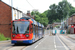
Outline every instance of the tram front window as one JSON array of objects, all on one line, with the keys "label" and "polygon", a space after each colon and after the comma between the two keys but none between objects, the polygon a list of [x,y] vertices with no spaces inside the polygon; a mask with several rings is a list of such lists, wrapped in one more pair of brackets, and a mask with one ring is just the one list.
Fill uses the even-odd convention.
[{"label": "tram front window", "polygon": [[21,34],[29,33],[29,22],[27,21],[15,21],[17,22],[13,22],[12,32],[18,34],[18,33]]}]

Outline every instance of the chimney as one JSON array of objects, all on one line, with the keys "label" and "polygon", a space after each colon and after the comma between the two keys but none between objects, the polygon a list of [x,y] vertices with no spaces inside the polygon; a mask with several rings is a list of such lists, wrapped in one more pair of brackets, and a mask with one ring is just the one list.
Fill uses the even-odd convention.
[{"label": "chimney", "polygon": [[30,11],[27,11],[27,15],[30,16],[31,16]]}]

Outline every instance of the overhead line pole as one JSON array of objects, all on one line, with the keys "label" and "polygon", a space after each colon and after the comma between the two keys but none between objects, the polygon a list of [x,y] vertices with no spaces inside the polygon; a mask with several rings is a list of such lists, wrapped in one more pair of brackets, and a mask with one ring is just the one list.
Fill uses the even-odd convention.
[{"label": "overhead line pole", "polygon": [[[68,25],[69,27],[68,23],[69,25],[68,21],[69,15],[69,11],[68,9],[67,14],[67,31],[66,35],[68,32]],[[69,10],[70,9],[69,4],[67,3]]]},{"label": "overhead line pole", "polygon": [[12,21],[13,19],[13,0],[11,0],[11,4],[12,16]]}]

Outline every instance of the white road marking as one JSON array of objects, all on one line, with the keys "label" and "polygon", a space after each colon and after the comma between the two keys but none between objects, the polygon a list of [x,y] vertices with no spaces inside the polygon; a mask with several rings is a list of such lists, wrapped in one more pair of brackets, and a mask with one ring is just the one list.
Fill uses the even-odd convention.
[{"label": "white road marking", "polygon": [[57,50],[56,48],[55,50]]},{"label": "white road marking", "polygon": [[55,45],[55,42],[54,43]]},{"label": "white road marking", "polygon": [[[37,46],[40,45],[47,37],[43,40],[37,45],[36,44],[35,48],[39,47]],[[29,47],[31,46],[27,46],[27,47],[22,50],[25,50]]]},{"label": "white road marking", "polygon": [[35,48],[39,47],[37,46],[40,45],[47,37],[43,40],[37,45],[36,44]]},{"label": "white road marking", "polygon": [[41,43],[47,38],[47,36],[45,39],[40,42]]},{"label": "white road marking", "polygon": [[67,46],[62,42],[58,36],[57,36],[59,40],[65,48],[67,50],[69,50]]},{"label": "white road marking", "polygon": [[22,50],[26,50],[29,46],[27,46],[27,47]]},{"label": "white road marking", "polygon": [[55,47],[56,50],[56,45],[54,45]]},{"label": "white road marking", "polygon": [[55,50],[57,50],[55,40],[55,35],[54,37],[54,44]]},{"label": "white road marking", "polygon": [[40,41],[39,46],[41,43]]},{"label": "white road marking", "polygon": [[35,48],[37,48],[39,46],[37,45]]}]

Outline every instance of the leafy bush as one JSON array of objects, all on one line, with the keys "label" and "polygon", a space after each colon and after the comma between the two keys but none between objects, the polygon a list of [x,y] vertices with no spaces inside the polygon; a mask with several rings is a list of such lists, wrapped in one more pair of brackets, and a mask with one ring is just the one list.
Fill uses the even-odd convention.
[{"label": "leafy bush", "polygon": [[0,41],[8,40],[12,39],[7,37],[7,39],[3,34],[0,33]]}]

